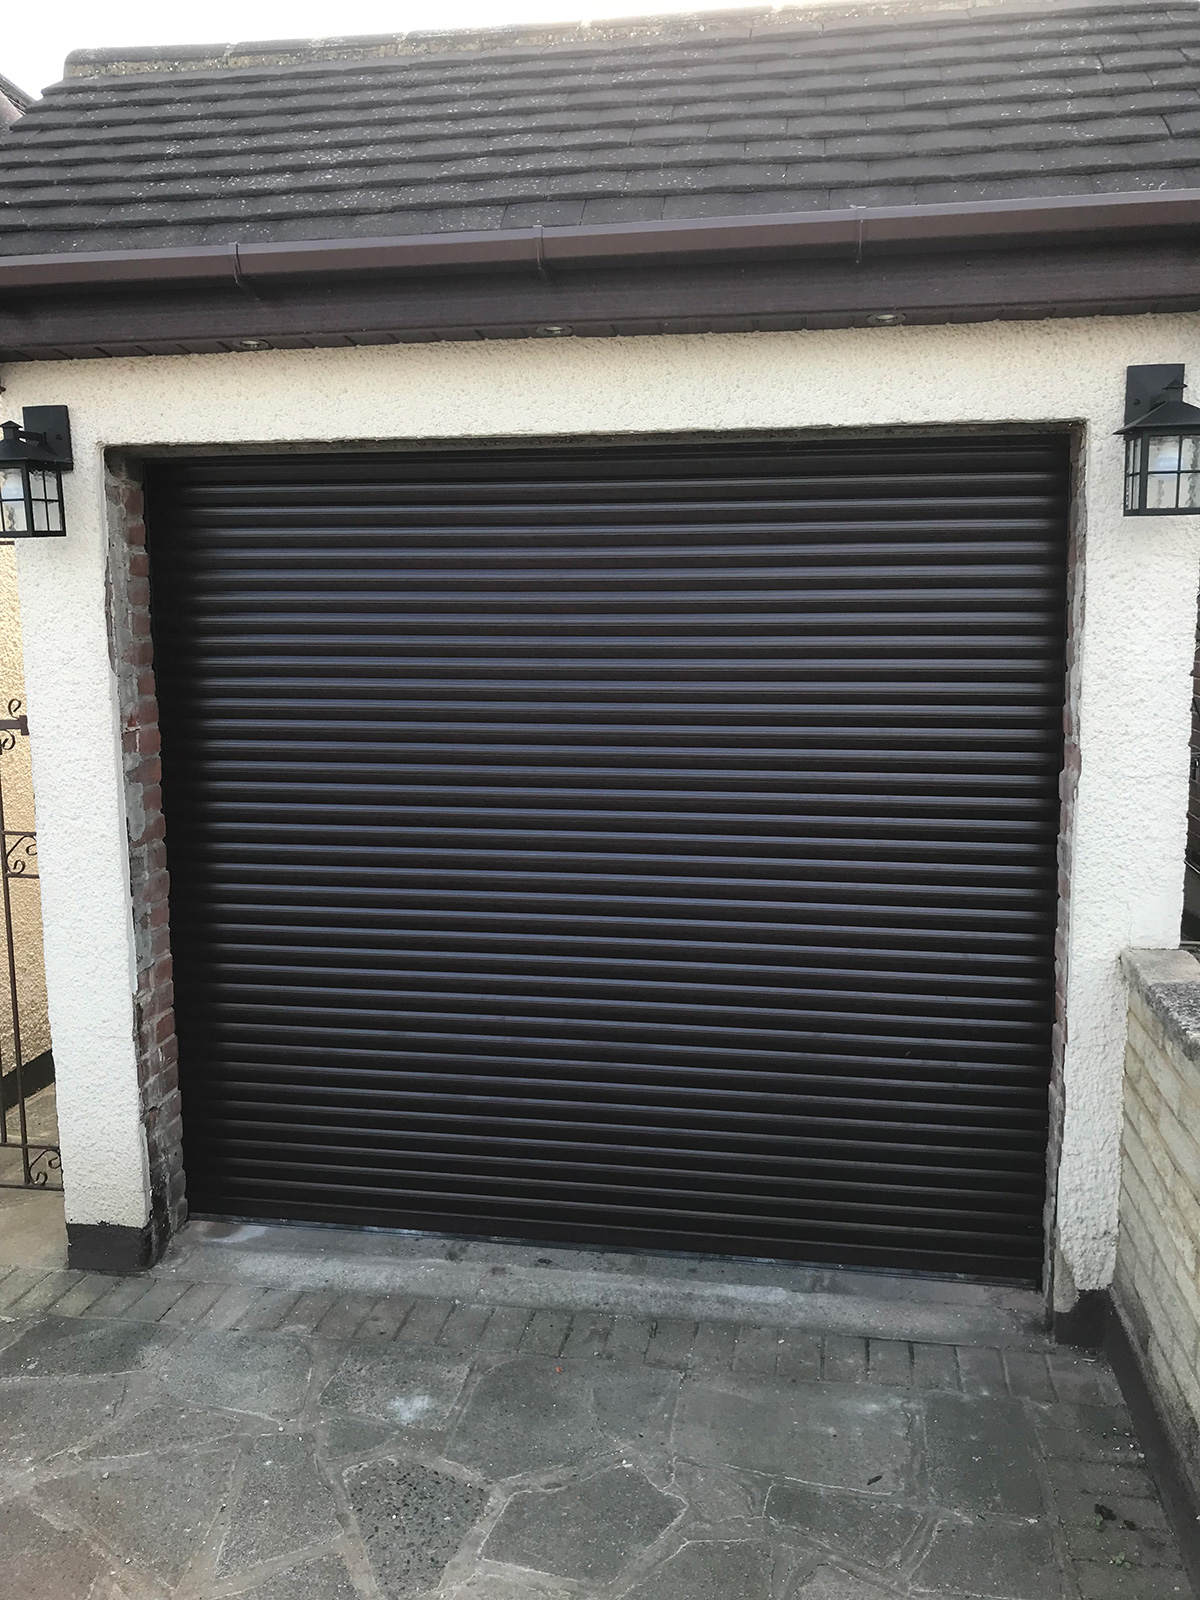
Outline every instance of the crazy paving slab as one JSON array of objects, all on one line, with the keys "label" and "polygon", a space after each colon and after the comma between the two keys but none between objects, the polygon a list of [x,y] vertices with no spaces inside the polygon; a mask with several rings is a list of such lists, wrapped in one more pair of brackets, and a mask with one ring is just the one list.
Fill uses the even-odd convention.
[{"label": "crazy paving slab", "polygon": [[[119,1316],[56,1313],[56,1280],[21,1287],[35,1313],[0,1325],[0,1600],[426,1600],[1190,1600],[1184,1568],[1126,1409],[1106,1364],[1028,1340],[1020,1349],[921,1345],[806,1334],[803,1347],[783,1330],[667,1319],[634,1327],[589,1313],[542,1315],[439,1301],[351,1301],[328,1295],[300,1315],[299,1299],[214,1298],[202,1283],[137,1321],[134,1288],[101,1301]],[[78,1307],[82,1298],[64,1275],[60,1300]]]}]

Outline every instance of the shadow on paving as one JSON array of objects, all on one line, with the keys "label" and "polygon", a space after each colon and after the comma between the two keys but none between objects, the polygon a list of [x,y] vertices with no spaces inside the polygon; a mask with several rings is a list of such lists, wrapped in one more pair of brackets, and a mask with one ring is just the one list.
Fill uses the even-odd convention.
[{"label": "shadow on paving", "polygon": [[1188,1584],[1121,1398],[1105,1365],[1069,1353],[903,1344],[718,1324],[674,1324],[407,1300],[401,1306],[290,1294],[239,1302],[184,1284],[163,1288],[16,1270],[0,1287],[0,1600],[225,1600],[783,1600],[886,1600],[906,1596],[984,1596],[1015,1600],[1190,1600]]}]

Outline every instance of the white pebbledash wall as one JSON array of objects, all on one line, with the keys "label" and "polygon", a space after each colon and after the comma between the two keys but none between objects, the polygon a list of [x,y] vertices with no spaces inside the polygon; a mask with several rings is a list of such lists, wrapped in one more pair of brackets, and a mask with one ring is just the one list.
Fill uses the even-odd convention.
[{"label": "white pebbledash wall", "polygon": [[104,449],[172,445],[262,445],[760,429],[787,430],[1008,423],[1083,423],[1085,447],[1081,513],[1082,615],[1078,676],[1081,765],[1071,856],[1063,1138],[1058,1190],[1056,1304],[1111,1282],[1117,1236],[1125,1001],[1119,957],[1124,947],[1176,945],[1181,906],[1200,518],[1126,519],[1122,514],[1122,407],[1126,365],[1186,361],[1200,385],[1200,315],[819,332],[491,342],[12,365],[4,371],[6,416],[27,404],[69,404],[78,465],[67,481],[68,538],[22,545],[19,564],[37,801],[51,1023],[56,1057],[68,1220],[142,1226],[149,1201],[133,1047],[131,911],[115,682],[106,632]]}]

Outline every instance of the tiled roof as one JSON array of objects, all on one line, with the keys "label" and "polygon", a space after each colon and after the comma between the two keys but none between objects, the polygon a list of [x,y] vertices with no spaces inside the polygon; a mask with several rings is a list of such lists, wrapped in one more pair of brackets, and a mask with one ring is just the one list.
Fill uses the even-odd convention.
[{"label": "tiled roof", "polygon": [[7,100],[12,108],[18,112],[23,112],[34,103],[36,97],[28,93],[4,76],[0,74],[0,96]]},{"label": "tiled roof", "polygon": [[930,0],[924,6],[859,3],[852,12],[824,6],[578,27],[179,51],[79,54],[66,81],[52,89],[0,138],[0,254],[477,230],[1200,187],[1200,0],[996,0],[963,0],[954,10]]}]

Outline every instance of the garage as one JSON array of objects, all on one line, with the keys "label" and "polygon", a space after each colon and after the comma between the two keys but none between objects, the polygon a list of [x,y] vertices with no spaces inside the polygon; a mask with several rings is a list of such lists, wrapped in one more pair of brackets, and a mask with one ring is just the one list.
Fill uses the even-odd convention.
[{"label": "garage", "polygon": [[1028,1283],[1041,1278],[1054,994],[1068,522],[1069,436],[1051,432],[662,441],[172,458],[149,464],[145,480],[188,1196],[193,1215],[318,1221],[552,1242],[751,1256]]}]

